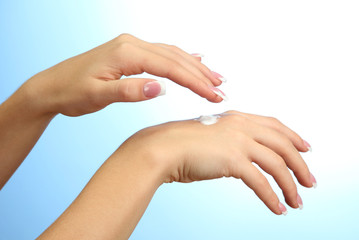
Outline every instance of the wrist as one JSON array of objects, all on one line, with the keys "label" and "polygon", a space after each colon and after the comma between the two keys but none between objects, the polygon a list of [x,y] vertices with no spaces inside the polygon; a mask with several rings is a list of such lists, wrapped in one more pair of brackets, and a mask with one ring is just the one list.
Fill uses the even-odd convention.
[{"label": "wrist", "polygon": [[181,177],[187,171],[184,166],[183,160],[187,158],[187,152],[183,150],[188,144],[183,145],[180,140],[184,134],[182,126],[189,123],[185,122],[174,122],[151,127],[139,131],[122,144],[119,150],[123,150],[130,153],[141,161],[145,162],[145,163],[157,177],[159,179],[160,185],[163,183],[177,182],[182,181]]},{"label": "wrist", "polygon": [[45,110],[45,103],[40,103],[41,96],[38,95],[33,91],[29,87],[27,81],[11,96],[5,102],[0,105],[2,112],[6,113],[6,117],[2,120],[11,119],[17,122],[21,120],[30,123],[36,121],[51,121],[57,114]]},{"label": "wrist", "polygon": [[45,83],[43,73],[41,72],[31,78],[20,87],[14,95],[17,99],[17,100],[23,107],[27,109],[28,114],[38,117],[43,117],[51,119],[57,115],[58,113],[54,111],[51,105],[52,100],[48,90]]},{"label": "wrist", "polygon": [[50,122],[55,115],[46,113],[35,102],[34,98],[28,91],[25,83],[8,99],[0,105],[0,160],[0,189],[2,188],[21,163],[26,157]]},{"label": "wrist", "polygon": [[147,186],[155,190],[163,183],[163,177],[165,174],[165,167],[161,166],[158,160],[156,153],[150,150],[145,149],[141,148],[133,149],[127,146],[122,146],[106,161],[115,167],[115,168],[127,171],[133,173],[130,175],[137,176],[136,181],[144,181],[151,186]]},{"label": "wrist", "polygon": [[164,183],[169,182],[169,173],[171,168],[170,163],[171,162],[169,158],[164,156],[158,147],[152,146],[152,144],[146,144],[147,141],[144,139],[140,139],[146,141],[137,141],[130,138],[130,139],[123,143],[120,147],[108,160],[117,162],[117,164],[126,165],[129,169],[133,169],[137,172],[146,175],[146,178],[151,179],[152,185],[157,188]]}]

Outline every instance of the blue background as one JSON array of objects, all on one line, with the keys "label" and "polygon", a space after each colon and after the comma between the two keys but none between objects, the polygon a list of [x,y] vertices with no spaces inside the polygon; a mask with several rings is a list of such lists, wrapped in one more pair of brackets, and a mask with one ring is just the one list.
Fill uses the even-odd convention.
[{"label": "blue background", "polygon": [[[141,1],[90,1],[0,0],[0,102],[5,101],[22,83],[35,74],[61,61],[90,49],[126,32],[152,42],[163,42],[177,45],[189,52],[205,53],[204,63],[225,76],[230,81],[222,88],[230,98],[229,103],[211,104],[167,80],[167,95],[147,102],[114,104],[99,112],[81,117],[72,118],[59,115],[52,122],[30,154],[0,193],[0,239],[34,239],[50,225],[72,202],[98,168],[125,139],[142,128],[167,121],[196,117],[203,114],[220,112],[231,109],[277,117],[301,134],[313,147],[313,153],[303,155],[318,181],[318,189],[298,188],[305,204],[302,211],[290,209],[286,217],[273,215],[240,180],[224,179],[186,184],[166,184],[160,187],[130,239],[359,239],[358,220],[359,184],[357,142],[359,117],[357,107],[359,100],[357,90],[359,58],[358,42],[359,8],[355,1]],[[282,200],[279,189],[271,179],[274,188]]]}]

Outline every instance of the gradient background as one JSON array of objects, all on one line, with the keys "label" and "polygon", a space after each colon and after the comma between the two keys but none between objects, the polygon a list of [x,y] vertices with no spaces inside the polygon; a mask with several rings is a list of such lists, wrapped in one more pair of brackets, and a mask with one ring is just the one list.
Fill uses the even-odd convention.
[{"label": "gradient background", "polygon": [[[148,41],[174,44],[189,52],[205,53],[204,63],[227,78],[229,82],[221,87],[230,99],[227,103],[214,104],[210,103],[167,80],[167,95],[147,102],[114,104],[99,112],[76,118],[71,118],[59,115],[53,121],[28,157],[0,193],[0,239],[35,239],[68,207],[98,168],[123,141],[139,129],[162,122],[196,117],[203,114],[222,112],[231,109],[276,117],[302,135],[313,146],[313,152],[303,155],[318,181],[318,189],[298,188],[305,204],[302,211],[290,209],[286,217],[273,215],[240,180],[224,179],[186,184],[166,184],[160,187],[130,239],[359,239],[358,217],[359,185],[358,123],[359,37],[359,1],[308,1],[216,1],[192,0],[170,1],[160,0],[142,1],[138,0],[122,1],[108,0],[92,1],[0,0],[0,102],[5,101],[22,83],[35,74],[61,61],[90,49],[126,32]],[[275,183],[271,181],[273,187],[283,202],[283,197]]]}]

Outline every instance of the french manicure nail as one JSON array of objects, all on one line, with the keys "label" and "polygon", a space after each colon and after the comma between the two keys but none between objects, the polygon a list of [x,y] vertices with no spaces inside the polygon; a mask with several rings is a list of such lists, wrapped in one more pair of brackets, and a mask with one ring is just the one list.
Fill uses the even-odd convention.
[{"label": "french manicure nail", "polygon": [[317,186],[317,182],[314,176],[312,175],[314,174],[310,174],[310,178],[313,185],[313,188],[316,188]]},{"label": "french manicure nail", "polygon": [[279,203],[279,208],[282,213],[282,215],[286,216],[288,212],[287,211],[286,207],[281,203]]},{"label": "french manicure nail", "polygon": [[299,209],[302,210],[303,208],[303,202],[299,194],[297,194],[297,202],[299,206]]},{"label": "french manicure nail", "polygon": [[153,81],[149,82],[144,85],[143,92],[146,97],[151,98],[159,96],[165,95],[166,91],[166,86],[164,82],[160,81]]},{"label": "french manicure nail", "polygon": [[303,140],[304,145],[307,147],[308,151],[312,152],[312,147],[311,146],[307,141]]},{"label": "french manicure nail", "polygon": [[193,55],[191,56],[202,58],[204,57],[204,55],[200,53],[194,53],[190,55]]},{"label": "french manicure nail", "polygon": [[226,81],[227,83],[227,79],[223,77],[223,76],[216,72],[212,71],[212,75],[216,78],[225,83]]},{"label": "french manicure nail", "polygon": [[215,87],[212,87],[211,85],[210,89],[217,95],[221,97],[224,101],[228,101],[228,97],[219,89]]}]

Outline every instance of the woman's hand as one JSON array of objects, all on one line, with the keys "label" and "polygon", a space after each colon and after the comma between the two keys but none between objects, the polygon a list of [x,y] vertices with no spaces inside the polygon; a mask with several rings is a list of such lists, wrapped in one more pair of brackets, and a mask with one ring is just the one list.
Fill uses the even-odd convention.
[{"label": "woman's hand", "polygon": [[147,100],[157,96],[164,91],[163,86],[153,79],[133,78],[121,79],[122,76],[129,76],[145,72],[158,76],[167,78],[189,89],[212,102],[219,102],[223,99],[215,94],[213,87],[221,84],[221,75],[211,71],[199,61],[200,57],[188,54],[177,47],[164,44],[146,42],[128,34],[123,34],[118,37],[98,47],[60,63],[36,75],[24,85],[33,98],[36,109],[42,109],[47,113],[60,113],[71,116],[77,116],[97,111],[114,102],[133,102]]},{"label": "woman's hand", "polygon": [[315,180],[299,153],[308,151],[309,145],[295,133],[275,119],[232,111],[222,114],[218,122],[212,125],[204,125],[195,120],[172,122],[142,130],[132,136],[103,164],[77,198],[63,214],[41,235],[38,239],[128,239],[145,211],[153,195],[161,184],[174,181],[181,182],[188,182],[225,177],[233,177],[242,179],[275,214],[286,214],[286,208],[279,200],[264,176],[252,163],[256,163],[263,170],[272,175],[282,190],[286,201],[293,208],[301,207],[302,202],[297,192],[297,188],[290,173],[289,168],[293,171],[300,184],[306,187],[311,187],[315,184]]},{"label": "woman's hand", "polygon": [[287,213],[285,207],[280,202],[264,175],[252,164],[255,163],[266,172],[272,175],[282,190],[287,204],[294,208],[302,207],[302,201],[298,194],[296,185],[289,171],[291,169],[302,186],[311,187],[316,184],[313,176],[299,153],[308,151],[309,145],[294,132],[273,118],[241,113],[234,111],[229,111],[222,115],[218,122],[213,125],[205,126],[198,121],[192,120],[177,122],[173,122],[145,129],[137,133],[126,141],[119,150],[134,154],[147,153],[146,159],[155,159],[155,164],[161,167],[163,175],[163,182],[188,182],[225,177],[233,177],[242,179],[246,185],[250,187],[267,206],[270,210],[277,214]]},{"label": "woman's hand", "polygon": [[165,90],[164,85],[152,79],[136,78],[120,79],[124,76],[139,74],[145,72],[162,77],[166,77],[213,102],[219,102],[223,99],[217,95],[221,92],[213,86],[219,86],[223,80],[219,74],[211,71],[200,62],[200,56],[188,54],[176,47],[163,44],[152,44],[136,38],[128,34],[124,34],[98,47],[60,63],[34,76],[26,82],[6,101],[0,105],[0,155],[3,159],[0,163],[0,190],[27,155],[52,119],[59,113],[70,116],[78,116],[97,111],[114,102],[131,102],[147,100],[163,94]]}]

